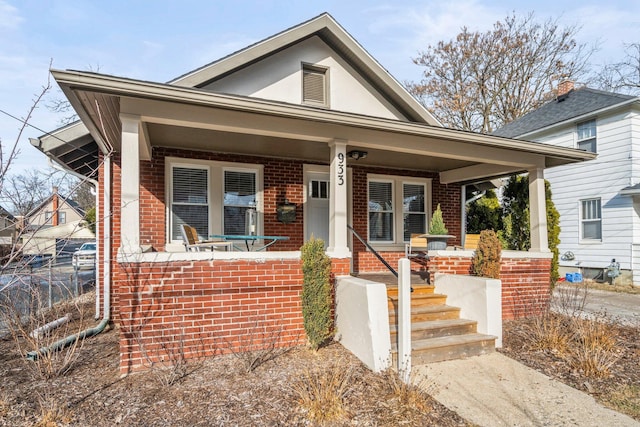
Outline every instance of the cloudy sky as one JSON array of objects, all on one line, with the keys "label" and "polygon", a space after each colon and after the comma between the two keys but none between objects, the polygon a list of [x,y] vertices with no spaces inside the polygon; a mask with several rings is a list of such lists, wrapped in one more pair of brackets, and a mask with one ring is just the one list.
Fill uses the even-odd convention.
[{"label": "cloudy sky", "polygon": [[[327,11],[386,68],[400,81],[420,80],[420,68],[410,60],[428,45],[453,38],[464,25],[472,30],[486,30],[512,12],[521,15],[534,11],[538,21],[554,18],[564,25],[581,25],[578,41],[600,47],[592,59],[594,66],[620,60],[623,54],[621,44],[640,41],[640,1],[618,0],[601,1],[591,0],[490,1],[468,0],[445,2],[414,0],[379,1],[375,0],[271,1],[113,0],[96,2],[55,0],[0,0],[0,136],[3,146],[10,145],[17,139],[20,123],[4,113],[24,118],[34,97],[47,82],[49,64],[58,69],[92,70],[125,77],[163,82]],[[46,158],[28,144],[28,139],[57,128],[61,116],[50,113],[43,102],[30,122],[39,129],[27,128],[20,142],[20,155],[11,172],[19,172],[27,168],[46,168]],[[62,96],[55,83],[46,103]]]}]

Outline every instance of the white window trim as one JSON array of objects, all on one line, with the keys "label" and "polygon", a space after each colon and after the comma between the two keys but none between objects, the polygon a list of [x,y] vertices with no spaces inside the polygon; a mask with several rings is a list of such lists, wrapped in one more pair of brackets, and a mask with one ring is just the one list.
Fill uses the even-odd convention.
[{"label": "white window trim", "polygon": [[[428,226],[432,214],[430,208],[432,205],[432,178],[420,178],[404,176],[373,174],[367,174],[367,241],[374,249],[382,251],[396,251],[400,250],[404,251],[405,244],[404,233],[403,187],[404,184],[421,185],[425,185],[425,210],[426,214],[425,219],[425,230],[428,231]],[[394,226],[394,241],[371,241],[369,238],[369,232],[370,228],[369,221],[369,211],[368,207],[369,199],[369,182],[392,182],[393,200]]]},{"label": "white window trim", "polygon": [[223,211],[224,191],[223,186],[225,170],[252,172],[256,173],[256,210],[258,214],[258,227],[257,234],[262,234],[263,227],[264,209],[263,165],[183,158],[171,157],[165,157],[165,214],[166,218],[165,231],[166,240],[165,251],[184,251],[182,239],[172,239],[171,232],[171,210],[173,189],[172,174],[173,167],[179,167],[199,169],[207,169],[209,178],[208,186],[209,190],[209,234],[222,234],[223,228]]},{"label": "white window trim", "polygon": [[[581,199],[578,201],[579,217],[579,237],[579,243],[588,244],[599,244],[603,242],[603,237],[604,233],[603,226],[603,220],[602,199],[598,197],[592,197],[590,198]],[[593,239],[583,238],[583,225],[585,221],[595,222],[597,220],[583,220],[583,202],[591,200],[600,200],[600,219],[599,217],[601,238],[599,239]]]}]

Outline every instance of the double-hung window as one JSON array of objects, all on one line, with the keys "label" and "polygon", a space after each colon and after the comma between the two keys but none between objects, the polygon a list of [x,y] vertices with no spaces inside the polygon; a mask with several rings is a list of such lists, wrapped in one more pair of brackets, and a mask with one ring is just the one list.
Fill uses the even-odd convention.
[{"label": "double-hung window", "polygon": [[415,179],[402,177],[370,175],[368,181],[368,201],[369,241],[373,243],[399,245],[410,240],[412,234],[422,234],[426,232],[427,222],[427,211],[430,180],[426,179]]},{"label": "double-hung window", "polygon": [[194,227],[197,231],[199,236],[206,238],[209,234],[209,168],[192,166],[187,167],[177,166],[172,168],[172,189],[171,212],[171,236],[173,240],[181,239],[181,232],[180,227],[184,224]]},{"label": "double-hung window", "polygon": [[225,235],[243,235],[256,234],[257,222],[256,202],[257,198],[256,172],[252,171],[224,170],[224,203],[223,226]]},{"label": "double-hung window", "polygon": [[602,223],[601,200],[599,197],[594,199],[581,200],[581,240],[602,241]]},{"label": "double-hung window", "polygon": [[577,145],[578,149],[584,150],[590,152],[596,153],[597,146],[596,142],[597,138],[596,129],[596,119],[592,120],[586,121],[577,124]]},{"label": "double-hung window", "polygon": [[214,234],[236,235],[259,234],[262,227],[260,221],[262,185],[262,165],[196,160],[190,160],[168,157],[166,161],[168,222],[169,242],[182,242],[181,225],[186,224],[196,228],[199,238],[205,239]]}]

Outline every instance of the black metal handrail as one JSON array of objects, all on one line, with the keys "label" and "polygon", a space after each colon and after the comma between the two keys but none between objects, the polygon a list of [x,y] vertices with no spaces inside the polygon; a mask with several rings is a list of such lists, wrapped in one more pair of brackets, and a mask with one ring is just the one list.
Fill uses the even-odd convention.
[{"label": "black metal handrail", "polygon": [[358,234],[352,226],[348,225],[347,224],[347,228],[358,238],[358,240],[362,243],[377,257],[379,261],[381,261],[392,273],[397,279],[398,275],[397,272],[375,249]]}]

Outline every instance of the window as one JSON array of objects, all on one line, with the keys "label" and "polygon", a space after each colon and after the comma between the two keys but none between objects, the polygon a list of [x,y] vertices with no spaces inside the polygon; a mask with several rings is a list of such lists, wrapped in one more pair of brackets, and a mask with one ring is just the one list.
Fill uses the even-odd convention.
[{"label": "window", "polygon": [[208,169],[204,168],[180,167],[174,167],[172,171],[172,177],[171,232],[172,239],[181,239],[180,225],[186,224],[196,228],[199,236],[206,238],[209,234],[209,206]]},{"label": "window", "polygon": [[584,240],[595,240],[602,241],[602,227],[601,204],[601,199],[597,199],[581,200],[581,238]]},{"label": "window", "polygon": [[369,197],[368,201],[369,211],[369,240],[374,241],[393,242],[394,238],[393,187],[393,182],[385,182],[371,181],[369,184]]},{"label": "window", "polygon": [[311,180],[310,184],[309,193],[310,197],[314,199],[329,199],[329,182],[322,180]]},{"label": "window", "polygon": [[308,104],[328,107],[328,86],[327,81],[328,69],[326,68],[303,64],[302,69],[302,101],[304,104]]},{"label": "window", "polygon": [[51,224],[53,216],[53,211],[46,211],[45,214],[45,224]]},{"label": "window", "polygon": [[579,149],[591,152],[596,152],[596,120],[592,120],[584,122],[577,124],[577,144]]},{"label": "window", "polygon": [[256,195],[256,173],[252,171],[247,172],[243,171],[224,170],[224,213],[223,218],[225,235],[244,235],[257,234]]},{"label": "window", "polygon": [[426,209],[429,204],[428,199],[430,180],[422,179],[412,179],[399,177],[370,175],[368,185],[369,238],[369,242],[378,243],[401,244],[410,240],[411,234],[417,233],[421,234],[426,232],[428,215]]},{"label": "window", "polygon": [[261,202],[262,186],[262,165],[222,162],[166,157],[167,215],[168,243],[182,243],[181,224],[187,224],[196,228],[199,238],[205,239],[214,234],[242,235],[249,234],[260,234],[261,225],[259,221],[262,208]]},{"label": "window", "polygon": [[426,230],[425,193],[425,185],[407,184],[403,184],[403,205],[404,227],[404,241],[409,241],[412,234],[424,234]]},{"label": "window", "polygon": [[61,211],[59,212],[58,213],[58,224],[65,224],[66,222],[66,212],[62,211]]}]

